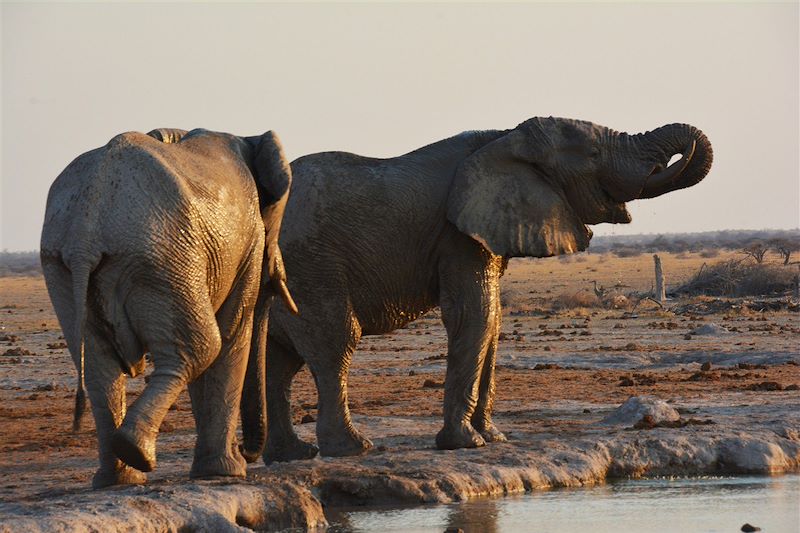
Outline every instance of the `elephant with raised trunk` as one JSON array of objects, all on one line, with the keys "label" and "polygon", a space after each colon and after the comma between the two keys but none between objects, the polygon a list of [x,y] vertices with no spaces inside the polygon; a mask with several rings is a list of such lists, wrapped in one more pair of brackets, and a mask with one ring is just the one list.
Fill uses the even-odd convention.
[{"label": "elephant with raised trunk", "polygon": [[[145,473],[156,467],[156,438],[162,419],[187,383],[198,432],[191,477],[245,476],[245,465],[235,433],[253,331],[254,311],[258,300],[257,337],[248,381],[263,379],[263,344],[271,294],[279,293],[292,306],[277,240],[292,177],[277,137],[272,132],[245,138],[202,130],[185,131],[164,129],[146,135],[134,132],[117,135],[107,145],[79,156],[60,174],[50,189],[41,241],[41,259],[47,287],[79,375],[74,426],[79,429],[87,389],[97,429],[100,466],[93,479],[93,487],[145,482]],[[143,373],[146,351],[155,366],[148,383],[130,409],[126,409],[125,378]],[[263,383],[250,383],[251,394],[263,393]]]},{"label": "elephant with raised trunk", "polygon": [[[533,118],[507,131],[469,131],[394,158],[375,159],[342,152],[318,153],[292,162],[294,184],[279,242],[290,278],[289,287],[303,313],[296,317],[277,307],[272,309],[267,357],[268,435],[264,458],[266,462],[311,457],[317,447],[299,440],[290,422],[290,381],[303,364],[308,364],[318,391],[317,439],[320,453],[330,456],[358,454],[370,448],[372,443],[353,427],[348,408],[347,377],[350,360],[362,335],[381,334],[400,328],[438,304],[448,336],[447,370],[444,397],[444,424],[435,441],[443,449],[483,446],[485,442],[506,440],[490,418],[495,391],[494,369],[501,315],[498,283],[510,257],[545,257],[585,250],[592,235],[586,224],[631,222],[624,202],[656,196],[696,184],[708,174],[712,161],[712,147],[704,134],[690,125],[672,124],[638,136],[621,133],[587,122],[555,118]],[[680,161],[667,165],[674,154],[682,154]]]}]

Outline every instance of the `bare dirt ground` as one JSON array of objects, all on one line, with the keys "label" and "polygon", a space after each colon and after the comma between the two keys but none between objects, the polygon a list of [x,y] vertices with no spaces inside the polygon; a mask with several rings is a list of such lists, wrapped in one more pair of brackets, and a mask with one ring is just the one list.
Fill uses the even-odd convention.
[{"label": "bare dirt ground", "polygon": [[[583,254],[563,259],[514,259],[503,279],[504,316],[497,366],[495,420],[510,441],[481,449],[442,452],[432,449],[442,410],[446,339],[436,310],[394,334],[363,338],[350,372],[350,405],[356,425],[376,444],[366,457],[312,460],[272,466],[252,465],[247,483],[186,482],[195,437],[188,394],[183,394],[163,423],[158,443],[158,468],[149,475],[148,487],[93,492],[88,487],[96,465],[94,429],[89,415],[79,435],[70,431],[76,375],[41,277],[0,277],[0,529],[66,530],[91,523],[103,530],[161,530],[181,526],[216,528],[312,526],[324,523],[321,506],[439,502],[553,486],[598,483],[610,476],[725,472],[782,473],[800,468],[800,366],[798,313],[780,300],[695,298],[670,301],[664,309],[646,300],[634,308],[571,307],[579,291],[592,292],[592,281],[621,293],[651,290],[653,262],[649,254],[623,259],[606,254]],[[657,420],[611,428],[598,422],[632,396],[652,396],[665,401],[682,416],[679,424],[659,424]],[[294,418],[301,436],[313,440],[317,399],[311,376],[303,369],[293,387]],[[694,254],[661,254],[669,287],[688,279],[703,263],[727,259],[728,254],[709,260]],[[134,401],[144,381],[129,380],[129,401]],[[557,300],[568,303],[559,311],[552,306]],[[91,513],[79,518],[76,506]]]}]

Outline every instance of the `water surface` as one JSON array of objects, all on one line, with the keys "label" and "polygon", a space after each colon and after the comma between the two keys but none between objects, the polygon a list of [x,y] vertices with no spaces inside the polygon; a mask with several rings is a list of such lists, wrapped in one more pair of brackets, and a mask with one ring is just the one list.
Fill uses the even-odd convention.
[{"label": "water surface", "polygon": [[456,504],[398,509],[353,510],[331,513],[329,521],[336,524],[332,531],[347,533],[386,531],[422,533],[442,532],[449,527],[462,528],[466,533],[525,532],[683,532],[738,532],[743,524],[748,523],[760,527],[764,533],[779,532],[800,533],[800,475],[777,477],[719,477],[633,480],[616,482],[597,487],[573,489],[558,489],[502,498],[477,500]]}]

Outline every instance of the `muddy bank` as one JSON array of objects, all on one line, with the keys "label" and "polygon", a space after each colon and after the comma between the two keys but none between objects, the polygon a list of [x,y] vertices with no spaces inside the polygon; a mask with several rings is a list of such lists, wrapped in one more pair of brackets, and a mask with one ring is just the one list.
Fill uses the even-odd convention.
[{"label": "muddy bank", "polygon": [[276,530],[292,527],[312,529],[326,525],[323,509],[344,506],[446,503],[484,496],[496,496],[553,487],[571,487],[601,483],[608,479],[661,475],[740,474],[776,474],[800,471],[800,403],[796,394],[777,405],[771,402],[740,407],[733,413],[725,414],[725,409],[712,404],[692,406],[669,404],[659,399],[657,408],[604,408],[588,413],[574,409],[538,413],[540,427],[534,427],[521,416],[497,419],[508,432],[510,441],[473,450],[440,451],[432,449],[432,436],[439,423],[432,418],[358,417],[359,425],[371,428],[377,449],[364,457],[312,460],[250,468],[246,482],[161,480],[147,486],[98,491],[75,489],[18,502],[0,503],[1,531],[134,531],[195,530],[236,531],[246,528]]}]

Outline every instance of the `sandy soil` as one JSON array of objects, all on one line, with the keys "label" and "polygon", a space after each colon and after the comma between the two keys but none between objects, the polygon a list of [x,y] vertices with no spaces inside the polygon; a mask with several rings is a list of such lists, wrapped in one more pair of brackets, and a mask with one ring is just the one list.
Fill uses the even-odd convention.
[{"label": "sandy soil", "polygon": [[[104,529],[125,530],[142,517],[143,530],[160,530],[147,519],[156,515],[153,493],[161,506],[184,509],[204,507],[201,519],[188,510],[171,524],[221,523],[263,527],[310,526],[323,523],[321,506],[437,502],[551,486],[602,482],[606,477],[677,473],[797,471],[800,464],[800,369],[798,313],[785,309],[762,311],[750,300],[697,299],[672,301],[663,309],[648,301],[632,309],[577,308],[553,311],[553,300],[592,288],[592,280],[606,287],[624,284],[617,292],[648,291],[653,280],[651,255],[621,259],[609,255],[583,254],[565,259],[513,260],[503,280],[504,317],[497,369],[496,422],[510,441],[478,450],[433,451],[433,439],[441,418],[446,341],[436,310],[394,334],[363,338],[350,373],[350,404],[356,424],[377,446],[371,454],[360,458],[314,460],[274,466],[252,465],[247,483],[186,482],[195,434],[188,395],[184,392],[160,429],[157,470],[149,475],[149,487],[93,492],[87,488],[96,465],[94,433],[90,416],[79,434],[70,433],[75,373],[41,277],[0,278],[0,516],[7,515],[6,529],[20,527],[56,530],[74,522],[56,521],[51,502],[60,502],[59,520],[70,515],[77,500]],[[661,398],[681,414],[679,427],[607,427],[598,422],[630,397],[645,395]],[[309,373],[303,369],[293,388],[294,416],[300,435],[312,440],[317,398]],[[690,253],[683,257],[661,254],[669,286],[689,278],[707,260]],[[144,384],[140,378],[129,382],[129,399],[134,400]],[[133,502],[121,512],[119,499]]]}]

